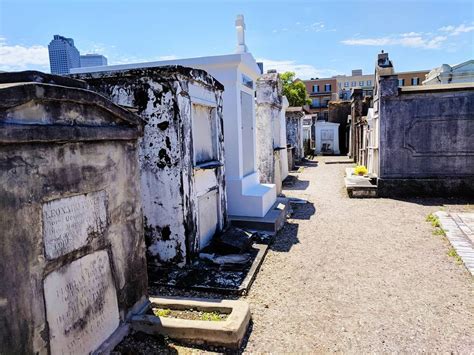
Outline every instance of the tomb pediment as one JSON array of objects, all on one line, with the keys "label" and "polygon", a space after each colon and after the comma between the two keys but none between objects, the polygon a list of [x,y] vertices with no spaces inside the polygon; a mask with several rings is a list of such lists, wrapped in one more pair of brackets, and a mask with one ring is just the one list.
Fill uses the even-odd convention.
[{"label": "tomb pediment", "polygon": [[[5,143],[31,141],[93,140],[114,139],[132,139],[141,135],[142,129],[142,122],[140,118],[125,108],[115,105],[103,96],[83,88],[61,86],[48,83],[26,82],[6,83],[0,84],[0,142]],[[12,76],[11,72],[7,74],[7,80]],[[1,77],[5,74],[0,74],[0,82],[4,81]],[[19,75],[21,79],[25,75]]]}]

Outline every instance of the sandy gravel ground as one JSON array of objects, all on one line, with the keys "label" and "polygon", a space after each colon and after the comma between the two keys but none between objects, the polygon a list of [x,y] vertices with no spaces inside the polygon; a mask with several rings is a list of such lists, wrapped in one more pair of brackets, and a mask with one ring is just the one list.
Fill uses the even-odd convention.
[{"label": "sandy gravel ground", "polygon": [[[456,199],[420,199],[406,200],[384,199],[349,199],[343,186],[344,168],[352,166],[345,164],[326,165],[324,161],[344,158],[318,158],[318,162],[308,162],[303,172],[298,175],[295,185],[284,190],[285,195],[307,199],[310,203],[303,205],[294,205],[294,214],[272,245],[248,295],[243,297],[251,306],[253,320],[250,335],[240,351],[251,353],[273,352],[326,353],[330,352],[359,353],[375,352],[430,353],[452,352],[474,354],[474,286],[470,275],[463,265],[457,264],[454,258],[447,255],[450,245],[444,237],[433,234],[434,228],[425,220],[428,214],[439,210],[452,211],[473,211],[473,202]],[[185,346],[156,350],[148,340],[142,354],[167,353],[191,354],[206,351],[222,352],[222,349],[209,348],[193,349]],[[150,294],[193,296],[219,298],[223,295],[151,287]]]},{"label": "sandy gravel ground", "polygon": [[348,199],[343,187],[344,164],[325,165],[326,158],[318,157],[319,164],[310,161],[293,187],[284,191],[286,195],[309,199],[309,204],[296,206],[295,212],[269,252],[246,300],[252,305],[253,327],[245,352],[346,352],[350,353],[373,352],[451,352],[474,353],[474,299],[472,278],[464,267],[447,255],[449,244],[442,236],[433,235],[433,228],[425,220],[427,215],[438,210],[473,210],[467,201],[431,199],[401,200],[387,199]]}]

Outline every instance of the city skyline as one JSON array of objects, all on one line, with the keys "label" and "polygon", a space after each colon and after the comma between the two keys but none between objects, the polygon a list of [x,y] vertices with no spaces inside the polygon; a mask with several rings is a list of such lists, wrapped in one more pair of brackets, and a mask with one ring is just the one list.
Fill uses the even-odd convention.
[{"label": "city skyline", "polygon": [[[115,4],[108,16],[103,16],[111,7],[111,1],[94,2],[94,12],[89,12],[91,1],[72,1],[66,6],[54,6],[58,1],[45,1],[40,4],[30,1],[16,1],[4,0],[0,6],[0,70],[18,70],[33,69],[49,71],[47,46],[54,33],[73,38],[80,53],[99,53],[107,57],[110,65],[233,53],[235,49],[234,19],[237,14],[243,13],[247,25],[246,40],[249,50],[258,61],[264,61],[265,70],[295,71],[300,78],[327,77],[342,74],[350,75],[351,69],[363,69],[364,74],[372,74],[375,55],[382,49],[389,53],[399,71],[432,69],[444,63],[455,64],[472,59],[474,26],[472,15],[473,5],[467,1],[401,2],[389,9],[391,2],[318,2],[299,1],[286,4],[280,1],[240,2],[226,1],[222,3],[208,2],[197,4],[181,1],[172,3],[143,1],[131,3],[125,0]],[[22,22],[12,15],[20,11],[23,16]],[[48,15],[48,22],[34,20]],[[25,24],[34,23],[34,31]],[[443,11],[448,3],[451,11]]]}]

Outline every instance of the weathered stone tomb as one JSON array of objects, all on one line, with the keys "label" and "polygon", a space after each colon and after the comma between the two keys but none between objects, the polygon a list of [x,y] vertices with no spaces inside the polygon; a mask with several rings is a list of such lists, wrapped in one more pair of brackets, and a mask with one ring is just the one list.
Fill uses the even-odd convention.
[{"label": "weathered stone tomb", "polygon": [[293,161],[298,161],[304,158],[303,133],[303,120],[305,116],[304,108],[300,107],[288,107],[286,110],[286,127],[287,143],[295,149],[292,150],[293,154]]},{"label": "weathered stone tomb", "polygon": [[414,196],[418,195],[441,196],[474,196],[474,84],[467,82],[448,84],[425,85],[409,87],[399,87],[398,76],[387,53],[382,52],[377,56],[373,109],[370,115],[370,130],[365,131],[367,136],[363,137],[368,144],[362,146],[361,155],[366,156],[361,160],[367,162],[369,173],[377,178],[378,196]]},{"label": "weathered stone tomb", "polygon": [[282,83],[276,71],[262,75],[256,82],[256,140],[257,144],[256,149],[258,170],[260,178],[260,182],[275,184],[277,189],[277,193],[281,193],[282,187],[282,180],[286,178],[288,174],[288,165],[286,141],[286,130],[285,111],[288,106],[288,101],[282,94]]},{"label": "weathered stone tomb", "polygon": [[219,82],[202,70],[187,68],[179,66],[165,66],[139,69],[121,70],[113,70],[80,74],[79,78],[86,80],[90,88],[104,94],[117,104],[134,107],[145,122],[144,135],[140,148],[141,179],[145,234],[149,269],[167,264],[183,265],[197,253],[211,242],[213,236],[224,228],[227,222],[226,197],[224,175],[224,147],[222,105],[223,86]]},{"label": "weathered stone tomb", "polygon": [[142,134],[142,123],[137,116],[93,92],[86,90],[84,82],[33,72],[0,74],[0,354],[86,354],[95,350],[145,302],[147,283],[145,251],[141,211],[137,138]]}]

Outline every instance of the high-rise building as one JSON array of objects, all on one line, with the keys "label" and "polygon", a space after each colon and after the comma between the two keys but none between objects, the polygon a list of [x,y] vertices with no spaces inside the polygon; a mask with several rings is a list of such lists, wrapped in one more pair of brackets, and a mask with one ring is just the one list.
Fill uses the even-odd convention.
[{"label": "high-rise building", "polygon": [[86,54],[80,56],[80,67],[90,67],[101,66],[105,66],[108,64],[107,59],[105,56],[98,54]]},{"label": "high-rise building", "polygon": [[51,73],[54,74],[68,74],[71,68],[75,68],[80,67],[80,53],[74,45],[74,41],[72,38],[68,38],[58,35],[54,35],[53,39],[48,46],[50,63]]}]

